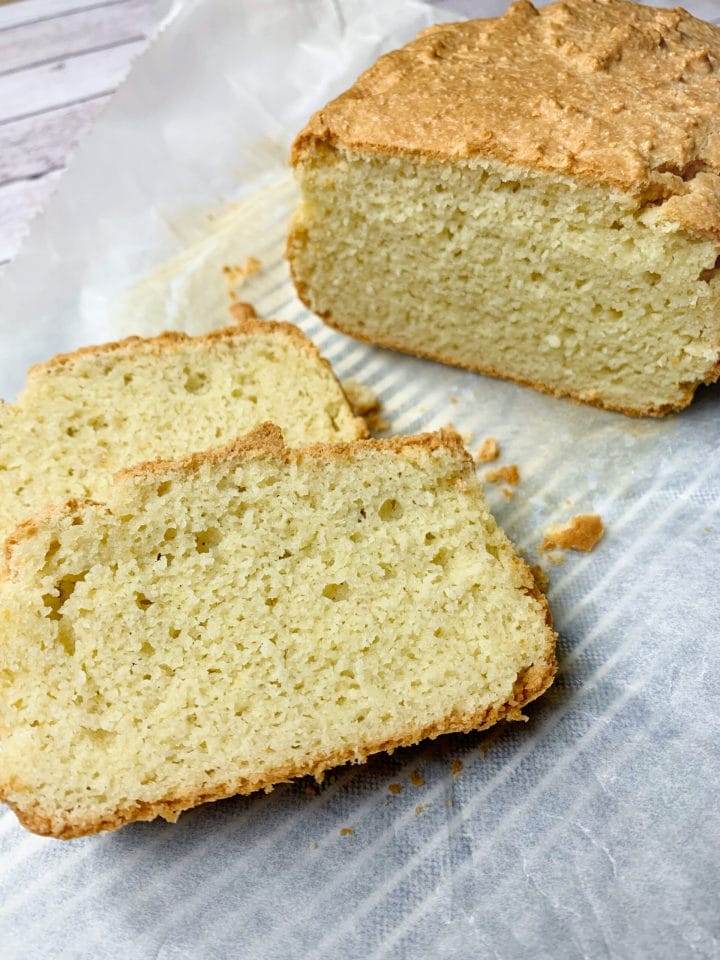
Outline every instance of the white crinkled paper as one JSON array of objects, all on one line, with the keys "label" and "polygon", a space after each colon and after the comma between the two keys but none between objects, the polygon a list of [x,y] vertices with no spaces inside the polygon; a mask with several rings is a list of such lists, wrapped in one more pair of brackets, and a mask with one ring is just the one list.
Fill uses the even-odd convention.
[{"label": "white crinkled paper", "polygon": [[[608,530],[597,550],[549,567],[551,603],[560,635],[560,672],[554,687],[528,711],[528,724],[502,725],[485,734],[448,737],[332,773],[315,796],[304,781],[261,795],[224,801],[185,813],[176,824],[136,824],[113,834],[63,843],[26,834],[5,807],[0,814],[0,957],[4,960],[129,957],[141,960],[209,960],[213,958],[448,958],[665,960],[720,957],[720,805],[717,794],[720,747],[720,562],[720,388],[702,389],[691,409],[664,421],[633,420],[546,397],[516,386],[369,347],[329,330],[298,303],[282,257],[285,228],[296,195],[285,165],[288,145],[311,111],[349,83],[373,59],[449,13],[402,0],[177,1],[161,36],[140,60],[85,142],[17,259],[0,278],[0,395],[13,398],[28,364],[79,345],[173,326],[197,332],[227,322],[228,293],[222,267],[258,256],[264,268],[235,292],[265,315],[296,322],[317,342],[340,376],[367,383],[380,395],[392,432],[411,432],[454,422],[474,451],[488,434],[500,439],[504,464],[518,463],[522,479],[511,501],[493,484],[487,494],[500,522],[532,563],[545,526],[577,512],[600,512]],[[717,2],[687,3],[694,13],[720,18]],[[462,10],[493,14],[501,5],[465,2]]]}]

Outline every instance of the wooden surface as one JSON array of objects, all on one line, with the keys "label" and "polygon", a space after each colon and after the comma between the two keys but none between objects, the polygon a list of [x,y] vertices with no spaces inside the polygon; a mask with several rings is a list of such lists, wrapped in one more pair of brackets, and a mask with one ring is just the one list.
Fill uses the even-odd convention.
[{"label": "wooden surface", "polygon": [[12,258],[31,220],[50,195],[82,131],[91,123],[128,71],[133,60],[144,47],[159,15],[155,0],[17,0],[13,3],[0,5],[0,265]]},{"label": "wooden surface", "polygon": [[[13,257],[35,214],[43,207],[55,187],[79,137],[92,122],[127,73],[135,57],[147,46],[148,40],[167,5],[160,0],[19,0],[0,4],[0,269]],[[445,3],[463,15],[496,15],[506,4],[505,0],[434,0],[439,5]]]}]

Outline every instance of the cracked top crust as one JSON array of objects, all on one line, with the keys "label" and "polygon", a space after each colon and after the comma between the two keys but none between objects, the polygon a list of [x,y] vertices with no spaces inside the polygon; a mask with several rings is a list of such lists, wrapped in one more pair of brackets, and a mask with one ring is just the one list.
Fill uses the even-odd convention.
[{"label": "cracked top crust", "polygon": [[484,157],[602,183],[636,196],[641,203],[661,205],[661,216],[699,234],[720,239],[720,28],[696,19],[682,9],[656,9],[621,0],[562,0],[538,11],[528,0],[518,0],[499,18],[433,26],[403,48],[381,57],[351,88],[314,115],[293,146],[293,162],[299,162],[308,146],[324,143],[372,153],[387,152],[445,161]]}]

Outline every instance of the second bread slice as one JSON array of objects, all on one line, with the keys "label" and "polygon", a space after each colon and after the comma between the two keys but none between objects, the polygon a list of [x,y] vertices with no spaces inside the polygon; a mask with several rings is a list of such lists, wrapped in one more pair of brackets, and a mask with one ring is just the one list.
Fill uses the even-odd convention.
[{"label": "second bread slice", "polygon": [[485,506],[472,461],[455,433],[287,450],[276,427],[267,425],[228,448],[173,461],[143,464],[119,477],[106,504],[75,504],[22,525],[7,544],[4,574],[0,569],[0,793],[32,831],[68,838],[159,816],[169,819],[199,802],[254,790],[446,732],[483,728],[504,717],[519,719],[521,708],[553,681],[555,641],[545,599]]},{"label": "second bread slice", "polygon": [[167,333],[147,340],[134,337],[120,342],[82,349],[31,368],[26,387],[15,404],[0,405],[0,542],[13,525],[51,502],[62,502],[75,496],[102,499],[112,472],[145,460],[183,455],[227,443],[267,420],[279,425],[290,447],[315,442],[351,441],[366,436],[365,422],[356,418],[328,363],[294,325],[250,319],[195,339],[180,333]]}]

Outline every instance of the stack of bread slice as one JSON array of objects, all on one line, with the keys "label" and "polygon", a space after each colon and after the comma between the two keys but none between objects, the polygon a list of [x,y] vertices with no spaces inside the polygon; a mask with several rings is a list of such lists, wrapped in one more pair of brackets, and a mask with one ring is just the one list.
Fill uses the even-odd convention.
[{"label": "stack of bread slice", "polygon": [[295,327],[251,321],[197,339],[175,334],[81,350],[34,369],[19,400],[0,409],[0,531],[5,544],[0,565],[0,795],[30,830],[66,839],[160,816],[170,820],[199,802],[251,791],[442,733],[483,728],[502,718],[520,719],[522,707],[552,683],[555,639],[545,598],[488,511],[470,458],[454,431],[381,441],[370,440],[329,367]]}]

